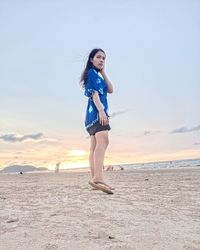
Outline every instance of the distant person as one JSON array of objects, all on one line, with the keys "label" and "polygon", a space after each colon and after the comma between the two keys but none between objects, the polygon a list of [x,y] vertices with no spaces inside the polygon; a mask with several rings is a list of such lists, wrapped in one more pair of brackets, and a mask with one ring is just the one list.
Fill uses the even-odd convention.
[{"label": "distant person", "polygon": [[60,163],[61,162],[57,163],[55,169],[55,173],[59,173],[59,169]]},{"label": "distant person", "polygon": [[85,127],[90,137],[90,146],[89,163],[91,171],[92,180],[88,182],[92,186],[104,192],[111,194],[113,193],[110,186],[104,182],[103,177],[103,167],[105,154],[109,141],[108,135],[108,131],[110,130],[108,110],[107,93],[113,93],[113,87],[111,82],[105,72],[105,61],[106,57],[105,53],[102,49],[98,48],[92,50],[89,55],[86,66],[81,76],[80,82],[85,90],[85,96],[88,97],[88,102],[86,112],[85,123]]},{"label": "distant person", "polygon": [[112,165],[108,165],[106,169],[106,171],[113,171],[113,166]]}]

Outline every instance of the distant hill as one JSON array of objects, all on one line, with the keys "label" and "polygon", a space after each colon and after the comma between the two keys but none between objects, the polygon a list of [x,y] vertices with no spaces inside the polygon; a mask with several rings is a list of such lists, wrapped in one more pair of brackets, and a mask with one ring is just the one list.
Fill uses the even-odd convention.
[{"label": "distant hill", "polygon": [[43,167],[36,167],[29,165],[10,165],[12,166],[8,166],[1,170],[0,173],[7,173],[24,172],[39,171],[44,171],[48,170],[47,168]]}]

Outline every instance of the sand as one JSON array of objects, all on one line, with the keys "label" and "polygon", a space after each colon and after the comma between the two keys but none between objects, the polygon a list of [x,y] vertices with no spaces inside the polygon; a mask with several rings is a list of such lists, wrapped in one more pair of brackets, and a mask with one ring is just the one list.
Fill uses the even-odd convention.
[{"label": "sand", "polygon": [[33,250],[79,249],[110,249],[114,250],[149,249],[181,249],[188,250],[200,249],[200,169],[196,168],[179,169],[116,171],[105,172],[105,179],[115,187],[114,195],[109,195],[91,188],[87,183],[89,179],[89,173],[67,172],[58,174],[50,173],[27,173],[22,175],[16,174],[0,174],[0,250]]}]

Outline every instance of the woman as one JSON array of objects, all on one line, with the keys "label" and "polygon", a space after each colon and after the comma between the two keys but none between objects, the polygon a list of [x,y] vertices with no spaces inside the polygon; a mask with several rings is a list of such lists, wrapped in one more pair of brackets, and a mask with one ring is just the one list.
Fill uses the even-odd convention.
[{"label": "woman", "polygon": [[105,52],[101,49],[97,48],[92,50],[89,55],[86,66],[81,76],[81,81],[82,85],[85,89],[85,94],[88,98],[88,103],[86,112],[85,125],[86,129],[90,136],[90,147],[89,162],[91,171],[92,179],[89,183],[92,186],[107,193],[111,194],[113,193],[110,186],[103,181],[103,167],[105,152],[109,142],[108,137],[108,132],[110,129],[108,111],[107,93],[113,93],[113,87],[111,82],[108,78],[105,72],[105,61],[106,57]]}]

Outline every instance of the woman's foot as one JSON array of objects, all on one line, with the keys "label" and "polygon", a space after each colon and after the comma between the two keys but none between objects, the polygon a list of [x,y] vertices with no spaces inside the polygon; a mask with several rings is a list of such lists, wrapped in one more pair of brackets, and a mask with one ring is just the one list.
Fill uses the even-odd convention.
[{"label": "woman's foot", "polygon": [[102,180],[94,180],[93,178],[93,182],[97,184],[101,184],[106,186],[110,189],[113,190],[116,189],[112,187],[107,184]]},{"label": "woman's foot", "polygon": [[97,181],[89,181],[89,183],[92,187],[102,191],[108,194],[113,194],[113,193],[109,187],[101,182]]}]

